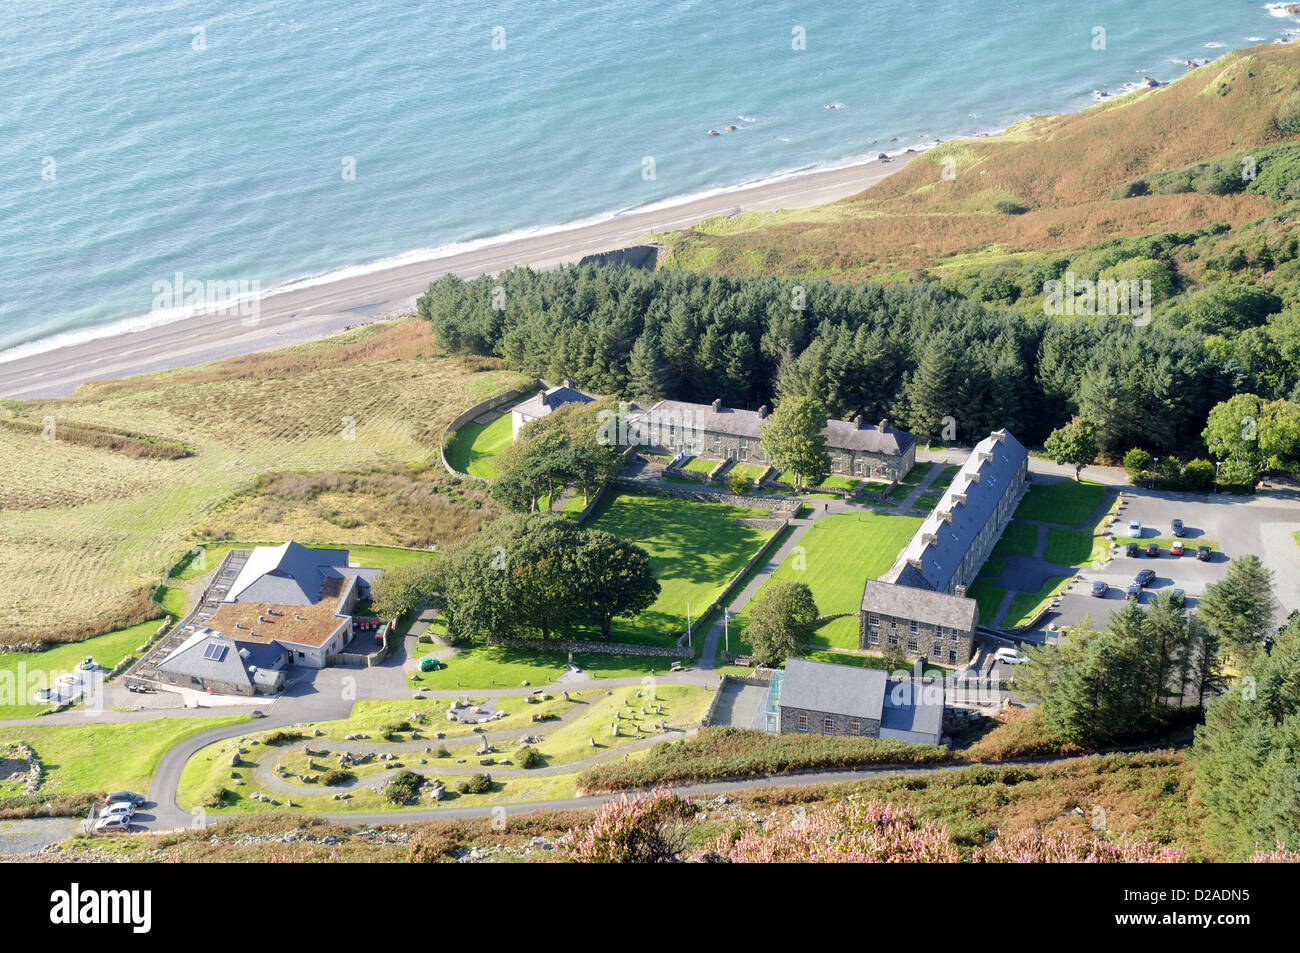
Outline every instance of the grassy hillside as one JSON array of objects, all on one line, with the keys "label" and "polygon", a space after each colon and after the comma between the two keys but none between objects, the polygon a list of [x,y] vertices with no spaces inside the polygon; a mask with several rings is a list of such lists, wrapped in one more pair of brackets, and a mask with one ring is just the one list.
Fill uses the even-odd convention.
[{"label": "grassy hillside", "polygon": [[[436,464],[438,441],[445,423],[465,406],[524,381],[486,361],[469,364],[437,356],[427,324],[411,321],[373,326],[311,344],[189,368],[84,385],[71,398],[0,402],[0,446],[0,570],[7,582],[0,597],[0,642],[55,638],[101,631],[138,621],[149,610],[145,596],[195,539],[300,539],[304,542],[416,546],[441,545],[471,533],[496,509],[483,491],[453,483]],[[188,448],[190,455],[170,459],[59,439],[59,429],[77,426]],[[39,425],[52,416],[55,440],[44,439]]]},{"label": "grassy hillside", "polygon": [[661,236],[669,247],[663,266],[695,268],[741,274],[789,274],[898,278],[920,269],[986,263],[1023,251],[1077,250],[1114,238],[1190,228],[1215,221],[1237,227],[1275,210],[1280,202],[1263,194],[1237,192],[1221,195],[1191,191],[1113,199],[1114,190],[1140,176],[1287,141],[1292,96],[1300,85],[1300,47],[1290,44],[1260,46],[1228,54],[1163,87],[1135,92],[1074,114],[1035,116],[1014,125],[1001,136],[949,142],[913,158],[906,167],[862,194],[820,208],[774,213],[756,213],[706,221],[692,230]]}]

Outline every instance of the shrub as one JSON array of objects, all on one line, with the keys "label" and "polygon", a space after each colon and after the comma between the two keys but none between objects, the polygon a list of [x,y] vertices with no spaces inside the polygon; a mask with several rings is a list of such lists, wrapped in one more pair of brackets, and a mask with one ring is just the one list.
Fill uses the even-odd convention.
[{"label": "shrub", "polygon": [[437,749],[432,753],[435,758],[445,759],[451,757],[451,753],[445,745],[439,745]]},{"label": "shrub", "polygon": [[299,740],[303,737],[302,732],[290,730],[288,731],[278,731],[274,732],[266,738],[264,743],[269,746],[277,746]]},{"label": "shrub", "polygon": [[470,777],[466,783],[466,788],[464,793],[477,794],[487,793],[492,788],[492,783],[489,777],[483,774],[475,774]]},{"label": "shrub", "polygon": [[466,794],[469,793],[469,786],[468,782],[464,780],[461,780],[456,783],[455,787],[457,791],[462,794]]},{"label": "shrub", "polygon": [[544,766],[545,762],[541,754],[533,746],[525,746],[520,748],[516,754],[516,761],[521,768],[527,769]]},{"label": "shrub", "polygon": [[203,806],[211,808],[217,808],[224,805],[231,792],[223,786],[218,785],[210,790],[205,796],[203,802]]},{"label": "shrub", "polygon": [[1027,207],[1013,201],[1007,200],[1000,200],[994,204],[993,209],[997,214],[1006,215],[1021,215],[1028,211]]},{"label": "shrub", "polygon": [[1053,831],[1027,828],[999,836],[975,855],[978,862],[1029,863],[1171,863],[1189,861],[1184,848],[1164,846],[1144,841],[1125,832],[1116,837],[1107,838],[1057,830]]},{"label": "shrub", "polygon": [[1282,132],[1289,134],[1300,134],[1300,91],[1292,92],[1281,105],[1275,117],[1275,123]]},{"label": "shrub", "polygon": [[330,769],[320,776],[320,784],[327,786],[338,786],[354,779],[354,774],[348,771],[337,769]]},{"label": "shrub", "polygon": [[393,775],[384,787],[383,793],[386,800],[394,804],[405,805],[413,803],[418,799],[420,790],[425,782],[421,776],[409,770],[402,770]]},{"label": "shrub", "polygon": [[1213,463],[1208,460],[1199,458],[1188,462],[1183,471],[1183,484],[1188,490],[1199,491],[1205,491],[1212,488],[1215,480],[1215,468]]},{"label": "shrub", "polygon": [[1139,448],[1134,448],[1125,453],[1123,460],[1123,465],[1132,482],[1140,482],[1142,474],[1149,470],[1153,464],[1151,453]]},{"label": "shrub", "polygon": [[726,483],[729,492],[737,495],[741,495],[748,491],[751,485],[751,481],[747,477],[737,474],[738,475],[729,476]]},{"label": "shrub", "polygon": [[666,791],[657,791],[650,795],[622,796],[618,800],[605,803],[598,808],[591,823],[572,830],[566,835],[563,850],[569,860],[582,863],[662,863],[675,861],[685,845],[686,831],[684,823],[693,817],[695,810],[687,801]]}]

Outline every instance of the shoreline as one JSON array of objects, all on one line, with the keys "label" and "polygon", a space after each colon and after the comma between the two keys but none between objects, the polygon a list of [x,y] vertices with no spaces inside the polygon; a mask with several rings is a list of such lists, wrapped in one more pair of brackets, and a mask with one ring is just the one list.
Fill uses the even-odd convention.
[{"label": "shoreline", "polygon": [[[521,266],[543,270],[577,262],[586,256],[639,244],[652,233],[685,229],[704,219],[737,212],[806,208],[859,194],[906,165],[905,150],[884,163],[876,158],[804,172],[780,173],[756,183],[714,190],[679,202],[668,200],[640,209],[616,211],[584,223],[536,229],[522,236],[469,242],[466,250],[384,266],[383,262],[298,279],[264,293],[257,324],[243,326],[240,314],[187,316],[106,333],[60,346],[25,351],[32,345],[17,345],[9,357],[0,359],[0,397],[22,399],[65,397],[84,382],[199,364],[315,340],[353,327],[410,314],[431,281],[450,273],[468,278]],[[932,146],[933,142],[910,148],[912,156]]]}]

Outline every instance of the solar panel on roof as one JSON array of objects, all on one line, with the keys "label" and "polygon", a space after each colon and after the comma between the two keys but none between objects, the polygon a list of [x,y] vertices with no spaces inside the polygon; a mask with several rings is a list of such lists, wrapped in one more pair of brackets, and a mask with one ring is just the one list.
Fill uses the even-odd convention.
[{"label": "solar panel on roof", "polygon": [[205,660],[211,660],[219,662],[223,660],[227,650],[226,646],[216,643],[209,643],[206,648],[203,656]]}]

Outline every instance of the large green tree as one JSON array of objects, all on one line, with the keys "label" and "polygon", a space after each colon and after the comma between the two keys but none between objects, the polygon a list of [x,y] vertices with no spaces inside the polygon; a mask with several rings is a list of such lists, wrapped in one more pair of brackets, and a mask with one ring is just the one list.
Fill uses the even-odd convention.
[{"label": "large green tree", "polygon": [[754,663],[765,666],[780,666],[789,657],[802,655],[809,646],[819,613],[810,588],[803,582],[784,581],[771,583],[760,593],[750,608],[746,638],[752,648]]},{"label": "large green tree", "polygon": [[608,640],[614,618],[632,616],[652,606],[660,594],[661,588],[652,571],[648,554],[640,547],[604,531],[592,530],[585,533],[583,541],[573,552],[573,570],[582,581],[582,590],[579,597],[588,621],[599,627],[601,639]]},{"label": "large green tree", "polygon": [[789,470],[795,474],[796,487],[801,489],[805,484],[819,485],[830,475],[830,459],[826,449],[826,437],[824,433],[828,419],[825,406],[818,399],[805,395],[796,395],[783,400],[760,426],[760,444],[766,455],[779,470]]},{"label": "large green tree", "polygon": [[1208,586],[1200,599],[1198,611],[1203,622],[1221,638],[1226,649],[1239,659],[1248,659],[1257,651],[1271,627],[1274,614],[1274,601],[1272,591],[1272,571],[1265,568],[1256,554],[1243,554],[1232,561],[1224,578]]},{"label": "large green tree", "polygon": [[1080,417],[1075,417],[1067,424],[1053,431],[1044,443],[1044,448],[1049,457],[1057,464],[1073,466],[1077,482],[1082,468],[1092,463],[1098,452],[1095,427],[1092,423]]}]

